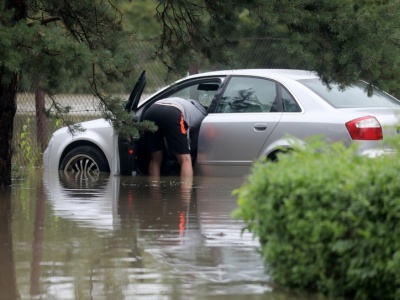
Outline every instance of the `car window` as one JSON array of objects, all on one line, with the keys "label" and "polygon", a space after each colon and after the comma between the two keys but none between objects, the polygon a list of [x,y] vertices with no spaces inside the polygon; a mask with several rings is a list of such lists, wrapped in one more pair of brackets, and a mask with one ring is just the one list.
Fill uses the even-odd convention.
[{"label": "car window", "polygon": [[366,92],[367,84],[363,82],[359,82],[344,89],[340,89],[338,84],[332,84],[330,88],[325,85],[318,79],[314,79],[310,80],[300,80],[298,81],[307,87],[335,108],[356,108],[379,107],[400,107],[400,101],[385,93],[375,88],[373,95],[369,97]]},{"label": "car window", "polygon": [[286,112],[301,112],[301,108],[293,97],[286,89],[282,87],[281,92],[282,90],[282,97],[283,111]]},{"label": "car window", "polygon": [[216,109],[216,113],[238,113],[261,112],[274,112],[278,111],[276,104],[277,100],[276,83],[272,81],[260,78],[244,77],[232,77],[227,86]]},{"label": "car window", "polygon": [[186,99],[190,99],[199,101],[203,106],[208,107],[213,99],[222,81],[218,80],[213,82],[201,83],[198,82],[192,85],[187,86],[169,95],[169,97],[180,97]]}]

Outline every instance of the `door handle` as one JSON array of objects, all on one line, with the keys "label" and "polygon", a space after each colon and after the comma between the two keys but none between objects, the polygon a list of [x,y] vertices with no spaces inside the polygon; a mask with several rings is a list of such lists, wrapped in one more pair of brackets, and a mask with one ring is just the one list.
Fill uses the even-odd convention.
[{"label": "door handle", "polygon": [[257,131],[263,131],[267,129],[267,124],[265,123],[258,123],[254,125],[254,129]]}]

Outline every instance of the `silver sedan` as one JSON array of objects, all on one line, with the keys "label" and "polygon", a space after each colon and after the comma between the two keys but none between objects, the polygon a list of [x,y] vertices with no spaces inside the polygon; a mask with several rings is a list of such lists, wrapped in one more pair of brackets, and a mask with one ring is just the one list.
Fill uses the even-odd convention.
[{"label": "silver sedan", "polygon": [[[138,81],[126,106],[127,110],[135,112],[137,120],[140,121],[144,111],[156,101],[165,98],[174,96],[198,101],[207,108],[207,114],[199,128],[191,133],[193,163],[196,175],[219,176],[241,176],[248,173],[251,166],[257,158],[264,157],[275,159],[278,152],[292,147],[294,141],[305,143],[309,137],[317,135],[324,137],[328,141],[340,141],[347,145],[357,142],[360,155],[372,156],[392,151],[383,144],[383,138],[397,134],[398,115],[400,111],[400,101],[386,93],[376,89],[370,98],[366,92],[367,83],[359,82],[343,90],[337,85],[325,86],[314,72],[298,70],[248,69],[207,72],[186,77],[162,89],[145,100],[141,98],[146,79],[145,71]],[[134,137],[130,140],[120,139],[109,123],[102,119],[80,123],[86,130],[74,136],[69,134],[67,128],[61,128],[54,133],[44,154],[44,164],[45,168],[89,174],[96,174],[102,172],[125,175],[146,173],[149,160],[149,154],[139,137]],[[163,174],[179,174],[179,166],[167,152],[163,170]]]}]

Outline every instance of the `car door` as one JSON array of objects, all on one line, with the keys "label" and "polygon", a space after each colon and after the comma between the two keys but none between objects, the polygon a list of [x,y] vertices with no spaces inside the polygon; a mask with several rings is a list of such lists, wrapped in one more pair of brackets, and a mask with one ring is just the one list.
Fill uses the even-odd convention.
[{"label": "car door", "polygon": [[232,76],[226,86],[218,101],[202,122],[199,135],[196,172],[200,175],[210,175],[223,176],[242,175],[248,172],[253,162],[259,155],[264,144],[278,123],[282,115],[281,103],[278,96],[279,92],[278,85],[275,81],[257,77],[243,76]]},{"label": "car door", "polygon": [[[135,155],[133,155],[135,148],[135,144],[133,138],[130,139],[118,137],[118,145],[119,167],[119,171],[121,175],[132,175],[133,170],[135,170],[136,166],[136,160]],[[140,98],[143,92],[144,88],[146,84],[146,73],[147,72],[143,71],[137,81],[133,89],[125,106],[125,109],[128,113],[132,111],[135,112],[137,109]]]},{"label": "car door", "polygon": [[[170,97],[179,97],[184,99],[197,101],[207,109],[212,101],[214,97],[225,78],[222,74],[217,76],[210,76],[198,77],[182,81],[173,85],[157,94],[145,102],[136,113],[140,120],[143,120],[144,113],[152,104],[158,100]],[[137,152],[137,169],[139,173],[144,174],[147,172],[150,155],[144,145],[144,141],[138,141]],[[193,161],[196,161],[199,128],[192,128],[190,132],[190,136],[191,152]],[[175,156],[169,155],[164,159],[175,159]]]}]

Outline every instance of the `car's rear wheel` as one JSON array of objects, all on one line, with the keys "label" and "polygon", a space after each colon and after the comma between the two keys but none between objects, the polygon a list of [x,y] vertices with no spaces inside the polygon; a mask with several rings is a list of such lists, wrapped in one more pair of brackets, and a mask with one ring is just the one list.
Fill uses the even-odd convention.
[{"label": "car's rear wheel", "polygon": [[91,177],[103,172],[109,172],[109,169],[106,157],[104,155],[101,151],[91,146],[80,146],[73,149],[66,155],[62,161],[59,169],[65,172],[70,172],[78,174],[85,174]]}]

